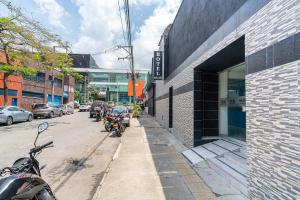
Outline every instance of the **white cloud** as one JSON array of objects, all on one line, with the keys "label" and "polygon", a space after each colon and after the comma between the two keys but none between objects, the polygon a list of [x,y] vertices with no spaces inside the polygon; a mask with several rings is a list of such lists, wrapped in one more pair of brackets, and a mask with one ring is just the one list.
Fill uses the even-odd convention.
[{"label": "white cloud", "polygon": [[[73,45],[73,49],[74,53],[91,53],[100,52],[104,50],[120,44],[123,40],[122,30],[118,8],[118,1],[116,0],[105,1],[99,0],[71,0],[78,6],[81,19],[81,23],[79,40]],[[134,48],[135,62],[137,68],[149,68],[151,64],[151,59],[153,50],[157,49],[157,45],[164,29],[168,24],[172,22],[179,6],[180,0],[130,0],[131,5],[138,6],[145,5],[143,6],[157,5],[157,7],[154,11],[152,16],[145,20],[144,24],[140,28],[138,33],[133,33],[137,38],[133,41]],[[95,56],[97,62],[100,67],[111,68],[128,68],[128,61],[118,61],[118,56],[124,56],[124,51],[120,50],[118,52],[103,54]]]},{"label": "white cloud", "polygon": [[65,26],[63,24],[63,19],[67,14],[67,13],[63,7],[58,3],[57,4],[56,0],[34,0],[40,7],[42,11],[42,12],[47,14],[49,19],[49,23],[54,26],[60,28],[65,28]]},{"label": "white cloud", "polygon": [[[78,41],[73,45],[73,51],[76,53],[92,53],[101,52],[112,47],[121,44],[118,42],[122,41],[122,30],[120,20],[118,13],[118,6],[117,1],[113,0],[113,1],[86,0],[85,0],[72,0],[78,7],[81,18],[80,36]],[[100,67],[119,67],[116,65],[121,65],[126,63],[118,62],[117,54],[102,54],[95,57],[97,62]]]},{"label": "white cloud", "polygon": [[148,18],[140,29],[140,31],[137,35],[137,38],[133,41],[134,49],[134,55],[136,60],[136,64],[137,68],[151,68],[151,59],[153,55],[153,50],[157,50],[159,41],[162,34],[167,25],[173,22],[175,16],[182,0],[165,0],[164,4],[160,5],[154,10],[153,15]]}]

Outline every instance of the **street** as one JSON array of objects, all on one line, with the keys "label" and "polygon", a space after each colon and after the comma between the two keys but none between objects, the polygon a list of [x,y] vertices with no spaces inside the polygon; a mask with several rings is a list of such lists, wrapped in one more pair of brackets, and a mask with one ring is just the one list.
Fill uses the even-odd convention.
[{"label": "street", "polygon": [[11,165],[17,158],[28,156],[29,149],[33,147],[34,140],[37,134],[37,128],[39,124],[45,121],[49,122],[49,128],[40,135],[37,144],[43,144],[49,141],[54,141],[54,147],[45,150],[37,157],[41,167],[46,166],[42,171],[42,175],[52,188],[59,199],[92,199],[94,192],[97,188],[102,178],[103,173],[118,146],[120,139],[115,137],[110,137],[105,130],[102,122],[95,123],[95,119],[89,118],[89,112],[77,112],[73,115],[68,115],[51,119],[38,119],[31,122],[21,123],[10,126],[0,126],[0,150],[1,154],[0,161],[0,168]]}]

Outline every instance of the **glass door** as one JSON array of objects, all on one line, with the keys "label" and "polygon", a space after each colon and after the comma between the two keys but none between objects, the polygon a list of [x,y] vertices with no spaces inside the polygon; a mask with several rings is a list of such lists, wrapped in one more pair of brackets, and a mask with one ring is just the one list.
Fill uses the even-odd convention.
[{"label": "glass door", "polygon": [[233,68],[228,71],[228,136],[231,137],[241,140],[245,141],[246,139],[246,123],[245,100],[245,65],[240,65],[239,67]]}]

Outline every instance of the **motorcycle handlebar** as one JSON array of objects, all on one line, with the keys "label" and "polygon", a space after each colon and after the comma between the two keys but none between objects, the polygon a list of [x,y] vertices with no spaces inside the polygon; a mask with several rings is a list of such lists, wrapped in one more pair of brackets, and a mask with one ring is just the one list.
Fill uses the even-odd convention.
[{"label": "motorcycle handlebar", "polygon": [[30,154],[36,153],[49,146],[53,144],[53,141],[51,141],[43,145],[39,146],[36,147],[30,150]]}]

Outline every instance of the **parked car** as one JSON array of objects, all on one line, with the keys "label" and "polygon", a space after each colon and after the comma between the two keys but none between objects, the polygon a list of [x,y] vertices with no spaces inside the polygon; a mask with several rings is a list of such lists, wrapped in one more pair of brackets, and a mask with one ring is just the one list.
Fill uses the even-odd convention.
[{"label": "parked car", "polygon": [[74,101],[74,109],[79,109],[80,104],[78,103],[80,102]]},{"label": "parked car", "polygon": [[74,104],[70,104],[72,103],[68,104],[61,105],[62,110],[64,115],[73,114],[74,114]]},{"label": "parked car", "polygon": [[91,106],[90,109],[90,118],[92,118],[96,115],[95,108],[96,107],[100,107],[101,108],[104,102],[102,101],[94,101]]},{"label": "parked car", "polygon": [[127,106],[129,113],[132,113],[133,111],[134,106],[132,105],[127,105]]},{"label": "parked car", "polygon": [[80,104],[79,108],[79,112],[85,112],[89,111],[91,106],[88,104]]},{"label": "parked car", "polygon": [[0,107],[0,123],[3,123],[7,125],[10,125],[15,122],[30,121],[32,121],[33,117],[33,115],[31,112],[27,111],[24,109],[19,108],[15,106],[7,106],[3,107]]},{"label": "parked car", "polygon": [[32,110],[34,118],[41,117],[45,117],[52,118],[56,116],[62,117],[61,116],[63,115],[63,111],[61,107],[59,106],[55,106],[43,103],[39,104],[34,104]]},{"label": "parked car", "polygon": [[115,116],[122,115],[123,115],[123,123],[127,125],[125,126],[128,126],[129,128],[130,124],[130,116],[128,108],[124,106],[116,106],[112,108],[111,115]]}]

